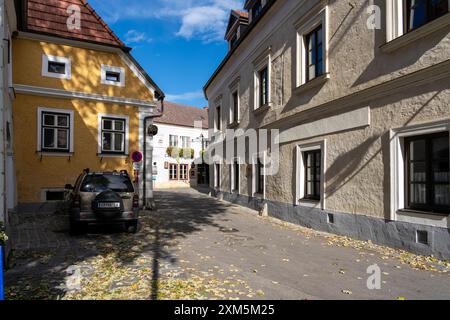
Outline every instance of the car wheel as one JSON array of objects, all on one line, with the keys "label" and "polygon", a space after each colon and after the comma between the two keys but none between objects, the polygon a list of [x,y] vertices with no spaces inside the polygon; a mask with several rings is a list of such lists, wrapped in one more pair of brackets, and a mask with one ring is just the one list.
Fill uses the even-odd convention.
[{"label": "car wheel", "polygon": [[138,228],[139,226],[138,221],[134,221],[136,222],[127,223],[126,226],[127,232],[132,234],[136,234],[138,232]]},{"label": "car wheel", "polygon": [[80,235],[85,233],[86,231],[86,227],[87,227],[84,223],[76,222],[72,222],[71,220],[70,225],[70,234],[73,235]]}]

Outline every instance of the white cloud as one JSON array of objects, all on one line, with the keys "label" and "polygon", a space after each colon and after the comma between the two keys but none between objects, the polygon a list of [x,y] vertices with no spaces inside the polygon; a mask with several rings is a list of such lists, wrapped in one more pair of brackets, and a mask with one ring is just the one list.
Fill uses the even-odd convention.
[{"label": "white cloud", "polygon": [[107,22],[114,23],[120,20],[139,19],[158,19],[171,21],[175,20],[179,23],[179,27],[175,35],[187,39],[199,39],[206,42],[217,41],[223,40],[225,30],[229,15],[231,9],[240,9],[243,5],[243,0],[135,0],[112,0],[108,1],[96,0],[91,0],[91,4],[98,9]]},{"label": "white cloud", "polygon": [[136,43],[147,42],[151,42],[151,39],[147,36],[145,32],[141,32],[136,30],[130,30],[125,34],[124,39],[126,43]]},{"label": "white cloud", "polygon": [[195,91],[193,92],[189,92],[178,94],[167,94],[166,96],[166,100],[169,101],[175,101],[173,102],[182,101],[187,101],[191,100],[204,98],[204,95],[202,91]]}]

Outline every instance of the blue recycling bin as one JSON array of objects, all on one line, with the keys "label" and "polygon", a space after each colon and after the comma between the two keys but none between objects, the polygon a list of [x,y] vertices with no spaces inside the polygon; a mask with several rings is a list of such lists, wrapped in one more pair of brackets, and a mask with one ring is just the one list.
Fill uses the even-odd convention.
[{"label": "blue recycling bin", "polygon": [[4,247],[0,246],[0,301],[3,301],[4,299],[4,289],[3,272],[3,248]]}]

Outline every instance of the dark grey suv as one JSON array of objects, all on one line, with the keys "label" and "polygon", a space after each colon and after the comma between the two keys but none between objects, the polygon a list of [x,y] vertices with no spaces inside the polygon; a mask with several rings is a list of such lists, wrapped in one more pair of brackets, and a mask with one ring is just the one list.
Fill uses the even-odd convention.
[{"label": "dark grey suv", "polygon": [[74,186],[70,185],[66,185],[66,189],[70,190],[68,198],[68,204],[70,215],[70,230],[72,234],[77,234],[85,232],[88,224],[111,224],[120,223],[124,224],[129,232],[135,233],[138,229],[139,201],[139,197],[127,172],[126,171],[116,172],[90,172],[86,169],[79,177]]}]

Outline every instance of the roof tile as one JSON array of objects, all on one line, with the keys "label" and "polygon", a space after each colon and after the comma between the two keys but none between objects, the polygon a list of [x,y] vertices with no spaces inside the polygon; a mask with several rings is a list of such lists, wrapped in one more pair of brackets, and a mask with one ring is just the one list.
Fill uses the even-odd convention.
[{"label": "roof tile", "polygon": [[[84,40],[98,42],[106,44],[124,47],[124,44],[114,33],[89,4],[86,0],[27,0],[27,30],[51,34],[58,36],[69,37]],[[69,30],[67,26],[67,20],[69,16],[66,9],[71,5],[78,5],[81,10],[81,30]]]},{"label": "roof tile", "polygon": [[177,125],[182,126],[190,127],[194,127],[196,121],[202,121],[203,126],[204,130],[208,128],[208,113],[207,109],[203,109],[195,107],[169,102],[164,102],[164,109],[162,117],[158,118],[154,118],[156,123]]}]

